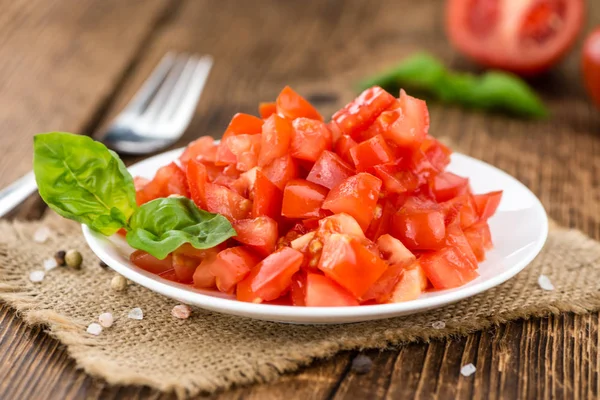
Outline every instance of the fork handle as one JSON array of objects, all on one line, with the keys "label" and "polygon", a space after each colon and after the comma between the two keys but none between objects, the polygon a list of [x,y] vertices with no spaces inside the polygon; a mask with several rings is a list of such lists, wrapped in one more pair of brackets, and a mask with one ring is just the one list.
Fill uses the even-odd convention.
[{"label": "fork handle", "polygon": [[0,191],[0,217],[1,217],[23,202],[27,197],[37,190],[37,185],[33,171],[29,172],[5,188]]}]

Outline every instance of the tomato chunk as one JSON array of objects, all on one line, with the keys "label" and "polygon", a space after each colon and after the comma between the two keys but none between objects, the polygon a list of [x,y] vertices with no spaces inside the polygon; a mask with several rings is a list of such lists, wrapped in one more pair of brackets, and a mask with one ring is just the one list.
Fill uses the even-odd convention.
[{"label": "tomato chunk", "polygon": [[281,211],[283,194],[281,190],[266,177],[261,171],[257,171],[253,189],[251,193],[253,201],[252,208],[252,216],[255,218],[261,216],[266,216],[275,219],[279,217]]},{"label": "tomato chunk", "polygon": [[428,280],[424,270],[418,261],[403,270],[399,280],[392,292],[389,301],[394,303],[413,300],[417,299],[425,290],[428,285]]},{"label": "tomato chunk", "polygon": [[289,247],[285,247],[270,255],[254,267],[251,272],[244,281],[240,283],[238,290],[238,300],[257,303],[264,301],[270,301],[276,299],[289,290],[292,283],[292,277],[299,269],[304,257],[302,253]]},{"label": "tomato chunk", "polygon": [[249,249],[242,247],[232,247],[219,252],[209,265],[210,272],[215,276],[216,284],[217,288],[222,292],[229,293],[233,292],[236,284],[244,279],[249,274],[251,270],[260,260],[257,256],[252,253]]},{"label": "tomato chunk", "polygon": [[435,289],[447,289],[461,286],[475,279],[478,275],[477,271],[472,269],[470,263],[460,251],[453,247],[446,247],[438,251],[424,254],[420,257],[419,262],[429,280]]},{"label": "tomato chunk", "polygon": [[345,213],[340,213],[321,219],[318,224],[317,236],[322,240],[324,240],[332,233],[340,233],[349,235],[361,239],[366,239],[362,229],[356,220],[351,216]]},{"label": "tomato chunk", "polygon": [[495,213],[500,203],[502,195],[502,191],[496,191],[485,194],[473,195],[474,202],[475,202],[478,214],[481,220],[486,221]]},{"label": "tomato chunk", "polygon": [[315,162],[324,150],[331,150],[332,146],[332,141],[331,134],[325,123],[307,118],[298,118],[293,121],[293,130],[291,143],[290,154],[295,158]]},{"label": "tomato chunk", "polygon": [[391,230],[391,234],[396,237],[411,250],[435,250],[443,247],[446,234],[444,214],[436,208],[420,207],[409,205],[405,205],[394,215]]},{"label": "tomato chunk", "polygon": [[189,161],[187,165],[187,180],[191,197],[195,204],[202,209],[206,209],[206,199],[205,194],[208,177],[206,168],[204,164],[195,158]]},{"label": "tomato chunk", "polygon": [[359,304],[355,297],[349,292],[334,281],[323,275],[313,273],[309,273],[306,278],[306,283],[304,303],[305,306],[314,307],[330,307],[351,306],[355,306]]},{"label": "tomato chunk", "polygon": [[391,264],[379,278],[367,291],[360,299],[363,303],[371,301],[375,301],[377,303],[387,303],[393,294],[393,290],[402,276],[404,269],[403,265],[395,265]]},{"label": "tomato chunk", "polygon": [[377,244],[384,260],[393,265],[407,266],[413,263],[416,259],[415,255],[411,251],[407,249],[405,245],[397,239],[388,234],[378,237]]},{"label": "tomato chunk", "polygon": [[222,140],[229,138],[227,137],[243,134],[259,134],[262,132],[263,120],[259,118],[252,115],[241,113],[236,113],[233,117],[225,131],[223,135]]},{"label": "tomato chunk", "polygon": [[172,269],[172,256],[168,255],[165,259],[161,260],[141,250],[135,250],[130,256],[130,261],[135,265],[147,271],[155,274],[159,274],[166,271]]},{"label": "tomato chunk", "polygon": [[260,153],[258,161],[259,166],[263,167],[271,163],[276,159],[281,157],[287,154],[290,145],[293,132],[293,128],[291,123],[287,119],[283,118],[276,114],[272,114],[264,123],[262,131],[262,136]]},{"label": "tomato chunk", "polygon": [[204,136],[190,143],[186,148],[182,154],[179,159],[184,169],[187,168],[187,164],[189,160],[195,159],[201,161],[215,162],[216,158],[216,154],[218,146],[214,144],[214,139],[209,136]]},{"label": "tomato chunk", "polygon": [[259,254],[266,257],[275,250],[278,237],[277,222],[271,218],[264,216],[251,219],[245,219],[236,221],[233,223],[233,227],[237,233],[234,239],[250,248],[254,250]]},{"label": "tomato chunk", "polygon": [[306,306],[306,296],[307,274],[301,270],[293,276],[291,285],[290,292],[293,306]]},{"label": "tomato chunk", "polygon": [[209,212],[221,214],[228,218],[230,221],[242,219],[246,218],[249,214],[252,206],[250,201],[241,196],[234,191],[222,186],[211,183],[207,183],[205,192],[206,208]]},{"label": "tomato chunk", "polygon": [[300,179],[296,179],[288,182],[285,188],[283,195],[282,215],[288,218],[308,218],[321,216],[321,208],[328,192],[327,188],[305,180]]},{"label": "tomato chunk", "polygon": [[276,108],[278,113],[288,119],[292,120],[303,117],[312,119],[314,120],[323,121],[323,118],[313,106],[301,96],[288,86],[286,86],[279,94],[276,101]]},{"label": "tomato chunk", "polygon": [[231,153],[235,158],[235,165],[238,171],[247,171],[258,165],[258,159],[261,146],[262,137],[258,134],[239,134],[241,135],[232,136],[223,140]]},{"label": "tomato chunk", "polygon": [[376,165],[374,168],[375,174],[382,180],[384,189],[390,193],[403,193],[415,191],[419,185],[419,179],[416,174],[411,171],[406,169],[400,163],[387,163],[389,164]]},{"label": "tomato chunk", "polygon": [[469,184],[468,178],[464,178],[450,172],[445,172],[435,176],[432,186],[432,191],[437,201],[442,202],[449,200],[465,193],[467,193]]},{"label": "tomato chunk", "polygon": [[347,135],[354,137],[371,125],[380,114],[395,100],[393,96],[378,86],[375,86],[362,92],[357,98],[333,115],[332,120],[336,122],[342,132]]},{"label": "tomato chunk", "polygon": [[283,190],[289,181],[298,177],[299,175],[299,170],[295,160],[288,154],[276,159],[270,164],[262,168],[262,171],[268,179],[280,189]]},{"label": "tomato chunk", "polygon": [[331,189],[354,174],[354,170],[336,154],[329,151],[323,151],[310,171],[306,179],[310,182],[316,183],[329,189]]},{"label": "tomato chunk", "polygon": [[490,230],[488,224],[485,222],[480,222],[471,226],[464,231],[464,234],[473,252],[477,259],[477,261],[481,262],[485,260],[485,254],[486,250],[490,250],[492,247],[492,243]]},{"label": "tomato chunk", "polygon": [[335,152],[345,161],[353,166],[354,166],[354,162],[351,155],[350,150],[356,146],[357,142],[348,135],[342,135],[335,143]]},{"label": "tomato chunk", "polygon": [[276,103],[274,102],[263,102],[259,103],[259,114],[261,118],[266,119],[276,112]]},{"label": "tomato chunk", "polygon": [[386,143],[382,135],[377,135],[365,141],[350,149],[350,154],[356,167],[357,171],[370,171],[374,167],[378,165],[390,162],[394,159],[394,155],[392,151]]},{"label": "tomato chunk", "polygon": [[361,226],[363,230],[367,229],[373,217],[378,198],[381,187],[381,180],[367,173],[359,173],[343,181],[329,192],[323,204],[322,208],[332,211],[334,213],[340,213],[344,212],[354,217]]},{"label": "tomato chunk", "polygon": [[382,203],[381,201],[376,205],[374,213],[374,217],[365,233],[367,237],[371,240],[375,241],[382,235],[389,233],[389,228],[394,214],[397,211],[390,200],[384,200]]},{"label": "tomato chunk", "polygon": [[377,280],[384,272],[387,268],[387,264],[363,245],[359,240],[348,235],[333,233],[326,238],[322,252],[318,267],[326,275],[348,290],[356,297],[362,296]]}]

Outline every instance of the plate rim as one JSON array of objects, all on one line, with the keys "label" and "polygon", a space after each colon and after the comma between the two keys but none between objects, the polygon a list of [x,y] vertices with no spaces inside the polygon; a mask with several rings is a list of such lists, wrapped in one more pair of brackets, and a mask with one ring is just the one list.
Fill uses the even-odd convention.
[{"label": "plate rim", "polygon": [[[422,312],[436,308],[440,308],[484,292],[505,282],[515,276],[531,263],[540,252],[548,237],[548,219],[547,214],[540,200],[527,186],[506,172],[492,165],[455,151],[451,157],[464,158],[468,161],[492,169],[508,178],[527,192],[532,197],[534,204],[533,208],[541,218],[541,234],[527,253],[520,261],[512,265],[503,272],[473,286],[466,286],[461,290],[445,293],[441,292],[435,296],[397,303],[341,307],[302,307],[282,305],[248,303],[229,298],[224,298],[174,286],[175,283],[156,276],[151,278],[114,258],[102,248],[101,242],[110,242],[107,238],[82,224],[83,234],[88,245],[97,256],[114,270],[128,279],[146,288],[169,298],[175,298],[180,301],[212,311],[270,321],[312,323],[346,323],[388,318]],[[155,158],[167,158],[181,153],[184,148],[181,148],[161,153],[132,165],[128,169],[151,161]],[[338,319],[350,319],[351,321],[338,321]]]}]

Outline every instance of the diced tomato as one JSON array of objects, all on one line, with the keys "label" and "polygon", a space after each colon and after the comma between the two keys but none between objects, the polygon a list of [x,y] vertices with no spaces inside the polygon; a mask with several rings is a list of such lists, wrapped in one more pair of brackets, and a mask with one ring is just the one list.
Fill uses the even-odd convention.
[{"label": "diced tomato", "polygon": [[323,151],[310,171],[306,179],[310,182],[316,183],[329,189],[331,189],[354,174],[353,169],[336,154],[329,151]]},{"label": "diced tomato", "polygon": [[394,303],[415,300],[424,292],[428,285],[428,280],[424,270],[418,261],[403,270],[399,280],[392,292],[389,301]]},{"label": "diced tomato", "polygon": [[367,291],[360,299],[362,303],[373,301],[376,303],[386,303],[391,298],[394,288],[402,276],[404,268],[402,265],[397,265],[391,264],[379,278]]},{"label": "diced tomato", "polygon": [[179,159],[182,165],[186,170],[188,161],[195,159],[199,161],[216,162],[216,154],[218,146],[214,144],[214,139],[209,136],[204,136],[190,143],[186,148],[182,154]]},{"label": "diced tomato", "polygon": [[293,276],[290,290],[292,301],[293,306],[306,306],[306,296],[307,274],[301,270]]},{"label": "diced tomato", "polygon": [[205,192],[206,208],[209,212],[221,214],[228,218],[231,221],[247,218],[250,213],[252,205],[250,201],[241,196],[234,191],[222,186],[207,182]]},{"label": "diced tomato", "polygon": [[467,193],[469,186],[469,182],[468,178],[464,178],[450,172],[444,172],[434,177],[431,187],[433,194],[438,202],[443,202],[454,198],[460,195]]},{"label": "diced tomato", "polygon": [[378,198],[381,187],[381,180],[367,173],[359,173],[345,180],[331,190],[324,201],[322,208],[332,211],[334,213],[340,213],[344,212],[354,217],[360,225],[363,230],[367,229],[373,217]]},{"label": "diced tomato", "polygon": [[382,180],[384,189],[390,193],[400,193],[413,192],[419,185],[419,179],[416,174],[402,167],[402,165],[398,163],[389,163],[387,164],[378,165],[374,167],[375,174]]},{"label": "diced tomato", "polygon": [[252,216],[255,218],[261,216],[265,216],[277,219],[280,215],[281,211],[283,194],[281,190],[266,177],[261,171],[257,171],[254,186],[251,192],[253,201],[252,208]]},{"label": "diced tomato", "polygon": [[442,171],[450,162],[450,156],[452,152],[449,148],[431,136],[427,135],[425,139],[421,145],[421,150],[426,156],[430,162],[437,170]]},{"label": "diced tomato", "polygon": [[134,186],[135,190],[138,191],[144,188],[150,181],[151,180],[138,176],[137,176],[133,178]]},{"label": "diced tomato", "polygon": [[263,102],[259,103],[259,114],[261,118],[266,119],[276,112],[276,103],[274,102]]},{"label": "diced tomato", "polygon": [[333,233],[326,238],[318,266],[318,269],[322,271],[329,277],[348,290],[356,297],[362,296],[379,278],[387,268],[387,264],[363,245],[359,240],[348,235]]},{"label": "diced tomato", "polygon": [[253,254],[250,250],[244,247],[234,247],[223,250],[219,253],[209,265],[210,272],[215,276],[217,288],[222,292],[229,293],[233,292],[236,284],[244,279],[249,274],[251,270],[260,260],[257,256]]},{"label": "diced tomato", "polygon": [[321,216],[321,207],[328,193],[328,189],[314,183],[300,179],[295,179],[288,182],[284,190],[283,197],[283,201],[281,214],[288,218],[308,218]]},{"label": "diced tomato", "polygon": [[314,273],[309,273],[306,278],[306,283],[304,305],[311,307],[329,307],[352,306],[360,305],[353,295],[334,281],[325,276]]},{"label": "diced tomato", "polygon": [[366,239],[362,229],[356,220],[351,215],[344,213],[340,213],[321,219],[318,225],[317,236],[323,241],[332,233],[340,233],[361,239]]},{"label": "diced tomato", "polygon": [[380,114],[395,100],[393,96],[378,86],[375,86],[362,92],[357,98],[333,115],[332,120],[336,122],[339,127],[344,134],[354,137],[371,125]]},{"label": "diced tomato", "polygon": [[186,283],[191,283],[193,280],[193,276],[197,267],[198,267],[201,262],[201,260],[191,257],[189,257],[176,251],[173,254],[172,266],[179,282]]},{"label": "diced tomato", "polygon": [[303,117],[312,119],[314,120],[323,121],[323,118],[313,106],[301,96],[288,86],[286,86],[279,94],[276,101],[276,109],[279,114],[290,120]]},{"label": "diced tomato", "polygon": [[481,262],[485,260],[485,252],[492,248],[492,243],[490,230],[487,222],[480,222],[464,230],[464,234],[473,252],[477,259],[477,261]]},{"label": "diced tomato", "polygon": [[223,140],[231,136],[234,136],[242,134],[259,134],[262,132],[263,120],[259,118],[252,115],[241,113],[236,113],[233,117],[225,131],[223,135],[222,140]]},{"label": "diced tomato", "polygon": [[495,213],[500,203],[502,195],[502,191],[496,191],[485,194],[473,195],[473,199],[476,205],[477,210],[480,220],[487,221]]},{"label": "diced tomato", "polygon": [[206,201],[205,194],[208,177],[206,168],[204,164],[195,158],[192,158],[187,164],[187,180],[191,197],[195,204],[202,209],[206,209]]},{"label": "diced tomato", "polygon": [[413,263],[416,259],[415,255],[411,251],[407,249],[405,245],[397,239],[388,234],[386,234],[379,237],[376,243],[382,255],[383,259],[392,265],[408,266]]},{"label": "diced tomato", "polygon": [[335,121],[330,121],[327,125],[328,128],[332,136],[332,143],[335,144],[342,135],[343,134],[341,130]]},{"label": "diced tomato", "polygon": [[445,213],[445,220],[447,224],[454,219],[458,214],[460,221],[460,225],[463,229],[467,228],[475,223],[479,220],[479,216],[477,212],[475,203],[472,194],[468,193],[456,197],[441,204],[442,207]]},{"label": "diced tomato", "polygon": [[250,135],[246,134],[239,134],[241,135],[232,136],[223,140],[226,141],[230,151],[235,156],[236,160],[235,165],[238,171],[247,171],[257,166],[261,145],[262,136],[258,134],[254,134]]},{"label": "diced tomato", "polygon": [[292,276],[297,273],[299,269],[304,257],[302,253],[289,247],[284,247],[270,255],[254,267],[251,272],[238,287],[238,300],[257,303],[274,300],[289,290],[292,283]]},{"label": "diced tomato", "polygon": [[265,120],[262,131],[261,149],[258,161],[259,166],[263,167],[271,163],[276,159],[286,155],[290,146],[293,130],[292,124],[287,119],[283,118],[276,114],[272,114],[269,118]]},{"label": "diced tomato", "polygon": [[304,253],[308,250],[308,246],[315,236],[315,232],[313,231],[314,232],[309,232],[292,240],[290,243],[290,247],[291,247],[296,250],[300,251]]},{"label": "diced tomato", "polygon": [[136,198],[144,203],[159,198],[168,197],[169,195],[174,194],[189,197],[189,192],[187,184],[187,179],[186,175],[178,165],[173,162],[158,169],[153,179],[142,188]]},{"label": "diced tomato", "polygon": [[143,190],[150,182],[150,180],[142,177],[134,177],[134,185],[136,192],[136,202],[138,206],[139,206],[151,200],[152,200],[150,194]]},{"label": "diced tomato", "polygon": [[332,146],[332,140],[330,131],[323,122],[306,118],[297,118],[292,122],[293,129],[290,152],[291,156],[298,159],[315,162],[324,150],[331,150]]},{"label": "diced tomato", "polygon": [[445,241],[447,246],[454,248],[456,252],[460,254],[468,265],[474,270],[476,270],[478,266],[476,257],[463,231],[460,227],[460,220],[456,218],[448,224],[446,230],[446,237]]},{"label": "diced tomato", "polygon": [[475,279],[478,275],[477,271],[472,269],[470,264],[460,252],[459,250],[453,247],[446,247],[438,251],[424,254],[419,258],[419,263],[423,269],[428,279],[432,284],[435,289],[447,289],[461,286]]},{"label": "diced tomato", "polygon": [[289,181],[298,177],[299,173],[298,166],[293,158],[288,154],[276,159],[270,164],[262,168],[262,171],[269,180],[276,185],[279,189],[283,190]]},{"label": "diced tomato", "polygon": [[147,271],[155,274],[159,274],[166,271],[172,269],[172,256],[168,255],[165,259],[161,260],[151,255],[144,251],[140,250],[135,250],[130,256],[130,260],[134,265]]},{"label": "diced tomato", "polygon": [[193,281],[193,286],[200,289],[208,288],[212,288],[216,287],[216,279],[215,275],[211,272],[210,265],[213,263],[217,256],[217,254],[211,254],[202,260],[200,264],[196,268],[192,277]]},{"label": "diced tomato", "polygon": [[375,241],[383,234],[389,233],[390,224],[394,215],[396,211],[391,201],[389,200],[385,200],[382,203],[381,201],[376,205],[374,213],[374,217],[365,233],[370,240]]},{"label": "diced tomato", "polygon": [[259,254],[264,257],[275,251],[278,235],[277,222],[271,218],[265,216],[261,216],[251,219],[245,219],[236,221],[233,223],[233,227],[237,233],[234,239],[254,250]]},{"label": "diced tomato", "polygon": [[372,167],[390,162],[394,159],[394,155],[392,151],[386,143],[382,135],[377,135],[365,141],[350,149],[350,154],[356,167],[357,171],[371,171]]},{"label": "diced tomato", "polygon": [[357,142],[348,135],[342,135],[335,143],[335,152],[345,161],[353,166],[354,166],[354,162],[351,155],[350,150],[356,146]]},{"label": "diced tomato", "polygon": [[405,205],[394,215],[391,228],[391,234],[397,238],[411,250],[435,250],[443,247],[446,234],[444,215],[439,209],[433,208],[408,206]]}]

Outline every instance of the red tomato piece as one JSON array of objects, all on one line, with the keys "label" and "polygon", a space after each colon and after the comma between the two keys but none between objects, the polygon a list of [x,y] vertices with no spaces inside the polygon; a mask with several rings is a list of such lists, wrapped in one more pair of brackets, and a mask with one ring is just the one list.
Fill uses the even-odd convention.
[{"label": "red tomato piece", "polygon": [[449,223],[446,229],[446,245],[454,248],[456,252],[461,254],[466,263],[474,270],[477,270],[478,266],[477,259],[463,231],[460,227],[459,219],[455,219]]},{"label": "red tomato piece", "polygon": [[464,54],[483,65],[490,67],[508,70],[524,75],[532,75],[546,70],[559,60],[573,44],[583,24],[584,5],[582,0],[522,0],[516,3],[505,0],[451,0],[446,3],[446,26],[450,42]]},{"label": "red tomato piece", "polygon": [[234,136],[242,134],[260,134],[262,131],[263,123],[262,119],[252,115],[241,113],[236,113],[231,120],[222,137],[222,141],[223,140],[231,136]]},{"label": "red tomato piece", "polygon": [[480,222],[464,230],[464,234],[474,254],[477,259],[477,261],[481,262],[485,260],[485,256],[486,250],[490,250],[492,247],[491,233],[487,222]]},{"label": "red tomato piece", "polygon": [[178,165],[173,162],[163,167],[159,168],[155,175],[155,177],[140,190],[140,194],[136,197],[145,202],[159,198],[163,198],[173,194],[189,197],[189,192],[187,184],[187,179],[186,175]]},{"label": "red tomato piece", "polygon": [[259,166],[263,167],[271,163],[276,159],[281,157],[287,154],[290,146],[293,130],[292,124],[287,119],[283,118],[276,114],[272,114],[264,123],[262,133],[261,149],[258,161]]},{"label": "red tomato piece", "polygon": [[281,215],[288,218],[308,218],[321,216],[321,207],[328,193],[328,189],[314,183],[300,179],[295,179],[288,182],[283,193],[283,201]]},{"label": "red tomato piece", "polygon": [[363,230],[367,229],[373,217],[382,183],[381,180],[367,173],[359,173],[345,180],[331,190],[324,201],[322,208],[332,211],[334,213],[346,213],[354,217],[360,225]]},{"label": "red tomato piece", "polygon": [[161,260],[151,255],[144,251],[140,250],[135,250],[130,256],[130,260],[134,265],[147,271],[155,274],[159,274],[168,270],[172,269],[172,256],[169,254],[165,259]]},{"label": "red tomato piece", "polygon": [[191,283],[193,280],[193,276],[197,267],[198,267],[201,262],[201,260],[191,257],[189,257],[176,251],[173,253],[172,266],[178,281],[182,283]]},{"label": "red tomato piece", "polygon": [[218,146],[214,143],[214,139],[209,136],[204,136],[190,143],[182,154],[179,159],[184,169],[186,168],[188,161],[195,159],[200,161],[216,162],[216,154]]},{"label": "red tomato piece", "polygon": [[416,299],[424,292],[428,285],[428,280],[424,270],[418,261],[403,270],[399,280],[392,292],[389,301],[393,303],[414,300]]},{"label": "red tomato piece", "polygon": [[209,265],[210,272],[215,276],[217,288],[222,292],[228,293],[232,293],[236,284],[244,279],[250,272],[253,267],[261,260],[248,249],[244,247],[232,247],[219,252],[212,262]]},{"label": "red tomato piece", "polygon": [[290,290],[292,302],[294,306],[306,306],[306,296],[307,274],[301,270],[293,276]]},{"label": "red tomato piece", "polygon": [[464,178],[450,172],[444,172],[434,177],[431,187],[436,200],[439,202],[443,202],[449,200],[466,193],[469,189],[469,182],[468,178]]},{"label": "red tomato piece", "polygon": [[390,200],[385,200],[382,202],[380,202],[376,205],[374,213],[374,217],[365,233],[367,238],[375,242],[380,236],[384,234],[389,233],[389,227],[393,217],[396,211],[395,208]]},{"label": "red tomato piece", "polygon": [[340,213],[321,219],[318,224],[317,237],[324,242],[328,236],[333,233],[340,233],[361,239],[366,239],[362,229],[356,220],[348,214],[344,213]]},{"label": "red tomato piece", "polygon": [[357,306],[359,304],[355,297],[345,289],[334,281],[325,276],[314,273],[309,273],[306,278],[306,283],[304,303],[305,306],[314,307],[330,307]]},{"label": "red tomato piece", "polygon": [[202,209],[206,209],[206,203],[205,192],[208,178],[207,173],[206,166],[195,158],[192,158],[187,164],[187,180],[191,197],[195,204]]},{"label": "red tomato piece", "polygon": [[384,303],[388,302],[392,295],[394,288],[402,276],[404,268],[402,265],[390,265],[374,284],[370,287],[364,295],[362,295],[360,299],[362,303],[373,301],[376,303]]},{"label": "red tomato piece", "polygon": [[216,258],[216,254],[206,258],[199,264],[195,270],[192,278],[193,282],[193,286],[200,289],[215,288],[216,286],[216,279],[215,275],[211,273],[210,266]]},{"label": "red tomato piece", "polygon": [[434,168],[439,171],[443,171],[450,162],[450,156],[452,152],[449,148],[431,136],[427,135],[425,139],[421,145],[420,149],[425,155]]},{"label": "red tomato piece", "polygon": [[289,247],[284,247],[270,255],[254,267],[251,272],[238,287],[238,300],[256,303],[264,301],[270,301],[278,298],[290,289],[293,275],[297,273],[302,263],[304,257],[302,253]]},{"label": "red tomato piece", "polygon": [[395,99],[393,96],[378,86],[375,86],[364,91],[355,99],[333,115],[332,120],[336,122],[342,132],[354,138],[372,124],[375,120]]},{"label": "red tomato piece", "polygon": [[354,170],[337,155],[329,151],[323,151],[310,171],[306,179],[310,182],[326,187],[326,188],[331,189],[354,174]]},{"label": "red tomato piece", "polygon": [[262,171],[269,180],[276,185],[279,189],[283,190],[289,181],[298,177],[299,175],[299,171],[298,166],[293,158],[288,154],[276,159],[270,164],[261,169]]},{"label": "red tomato piece", "polygon": [[234,191],[222,186],[211,183],[206,183],[205,190],[206,208],[209,212],[221,214],[228,218],[230,221],[242,219],[246,218],[249,214],[252,206],[251,202]]},{"label": "red tomato piece", "polygon": [[374,167],[381,164],[389,163],[394,159],[394,155],[382,136],[381,135],[377,135],[365,141],[350,149],[350,154],[356,167],[357,171],[361,172],[364,171],[369,171]]},{"label": "red tomato piece", "polygon": [[275,251],[278,235],[277,222],[271,218],[264,216],[256,217],[258,218],[238,220],[233,223],[233,227],[237,233],[234,239],[252,249],[262,256],[266,256]]},{"label": "red tomato piece", "polygon": [[356,146],[357,142],[348,135],[342,135],[335,143],[335,151],[343,160],[352,165],[355,165],[351,155],[350,150]]},{"label": "red tomato piece", "polygon": [[327,276],[332,279],[352,293],[357,298],[365,294],[368,289],[377,281],[387,268],[387,264],[383,260],[368,249],[357,239],[345,234],[333,233],[327,237],[323,247],[321,257],[319,261],[318,268]]},{"label": "red tomato piece", "polygon": [[290,120],[303,117],[312,119],[314,120],[323,121],[323,117],[319,113],[310,103],[288,86],[286,86],[279,94],[276,101],[276,108],[278,113],[282,116]]},{"label": "red tomato piece", "polygon": [[600,107],[600,28],[596,28],[587,38],[585,41],[582,53],[582,70],[585,81],[584,81],[587,91],[598,107]]},{"label": "red tomato piece", "polygon": [[292,122],[293,129],[290,152],[291,156],[298,159],[315,162],[324,150],[331,150],[332,146],[332,140],[331,133],[325,124],[321,121],[305,118],[297,118]]},{"label": "red tomato piece", "polygon": [[252,216],[255,218],[261,216],[266,216],[275,219],[279,217],[281,211],[283,194],[281,190],[266,177],[261,171],[257,171],[254,186],[252,192],[252,197],[253,201],[252,208]]},{"label": "red tomato piece", "polygon": [[479,217],[481,220],[486,221],[495,213],[500,203],[502,195],[502,191],[496,191],[488,193],[485,194],[473,195],[473,200],[474,200]]},{"label": "red tomato piece", "polygon": [[260,102],[259,105],[259,115],[260,115],[262,119],[266,119],[269,117],[273,114],[277,112],[276,107],[276,103],[274,102]]},{"label": "red tomato piece", "polygon": [[456,197],[442,204],[441,205],[445,213],[445,220],[447,224],[449,223],[458,216],[461,228],[467,228],[475,223],[479,220],[479,217],[473,197],[470,193]]},{"label": "red tomato piece", "polygon": [[404,206],[394,215],[391,227],[391,234],[397,238],[411,250],[436,250],[443,247],[446,233],[444,214],[435,206],[420,205],[416,206],[411,203]]},{"label": "red tomato piece", "polygon": [[391,141],[401,148],[415,149],[419,147],[426,138],[430,123],[428,110],[425,101],[407,95],[402,89],[399,100],[400,108],[383,112],[373,124],[377,126],[377,130],[383,134],[384,138]]},{"label": "red tomato piece", "polygon": [[250,135],[246,134],[235,135],[223,140],[229,150],[235,157],[235,166],[237,170],[245,172],[257,166],[261,145],[262,136],[258,134],[254,134]]},{"label": "red tomato piece", "polygon": [[477,270],[472,269],[470,263],[458,249],[454,247],[446,247],[438,251],[424,254],[420,257],[419,262],[429,280],[435,289],[447,289],[461,286],[474,279],[478,276]]},{"label": "red tomato piece", "polygon": [[392,265],[399,265],[405,267],[412,264],[416,259],[415,255],[411,251],[407,249],[405,245],[397,239],[388,234],[386,234],[379,237],[376,243],[382,255],[383,259]]},{"label": "red tomato piece", "polygon": [[378,165],[374,167],[375,174],[381,179],[385,190],[390,193],[403,193],[415,191],[419,185],[419,179],[417,175],[411,171],[406,169],[400,163],[389,163],[387,164]]}]

